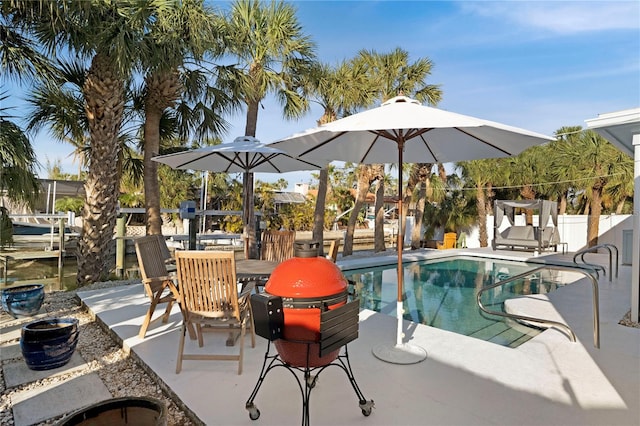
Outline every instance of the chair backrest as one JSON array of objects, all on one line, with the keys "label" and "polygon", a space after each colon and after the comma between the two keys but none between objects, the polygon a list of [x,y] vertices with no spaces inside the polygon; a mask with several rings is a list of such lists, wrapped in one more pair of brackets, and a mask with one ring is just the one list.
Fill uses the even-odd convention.
[{"label": "chair backrest", "polygon": [[262,232],[261,243],[261,259],[270,261],[281,262],[290,258],[294,257],[295,231],[267,231]]},{"label": "chair backrest", "polygon": [[171,257],[164,238],[160,235],[148,235],[134,240],[137,258],[141,276],[143,280],[148,280],[152,278],[164,277],[168,275],[165,261]]},{"label": "chair backrest", "polygon": [[456,247],[457,238],[457,234],[454,232],[450,232],[452,233],[446,233],[444,234],[443,243],[444,249],[452,249]]},{"label": "chair backrest", "polygon": [[332,240],[328,251],[327,258],[328,258],[334,262],[336,262],[339,249],[341,240],[339,239],[336,239]]},{"label": "chair backrest", "polygon": [[235,253],[228,251],[176,251],[176,257],[177,275],[181,298],[181,308],[188,312],[212,318],[233,318],[240,320],[240,310],[238,300],[238,288],[236,276]]}]

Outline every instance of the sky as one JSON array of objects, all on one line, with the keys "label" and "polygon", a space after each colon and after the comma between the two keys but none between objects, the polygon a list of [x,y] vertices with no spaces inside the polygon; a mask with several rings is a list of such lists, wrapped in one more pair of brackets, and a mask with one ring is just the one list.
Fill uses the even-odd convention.
[{"label": "sky", "polygon": [[[506,124],[549,135],[564,126],[586,126],[585,121],[601,114],[640,106],[640,1],[627,1],[293,1],[302,29],[315,41],[317,57],[323,62],[333,65],[355,57],[362,48],[385,54],[399,47],[409,52],[410,62],[426,57],[433,62],[433,71],[426,83],[440,85],[443,95],[438,108]],[[273,98],[267,98],[259,112],[256,137],[263,143],[268,143],[315,126],[322,111],[314,105],[307,115],[295,121],[287,121],[282,116],[281,108]],[[40,163],[60,161],[65,172],[77,172],[69,146],[51,139],[45,130],[31,139]],[[3,106],[19,105],[28,94],[28,89],[13,86],[3,79],[1,92],[7,91],[10,97]],[[308,183],[312,177],[308,171],[281,175],[257,175],[258,179],[271,181],[283,176],[289,183],[289,190],[296,183]],[[224,143],[244,134],[244,116],[239,114],[228,118],[233,126],[223,138]],[[228,8],[229,2],[209,2],[215,7]],[[39,176],[46,179],[46,171],[41,167]]]}]

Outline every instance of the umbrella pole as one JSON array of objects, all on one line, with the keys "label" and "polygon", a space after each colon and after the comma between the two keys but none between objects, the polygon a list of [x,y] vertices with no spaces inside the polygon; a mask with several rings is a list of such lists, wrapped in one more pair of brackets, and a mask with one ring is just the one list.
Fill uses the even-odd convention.
[{"label": "umbrella pole", "polygon": [[403,143],[398,143],[398,151],[399,164],[398,168],[399,172],[398,181],[398,192],[399,196],[398,207],[398,225],[397,248],[397,327],[396,346],[399,346],[403,344],[403,335],[402,331],[403,317],[403,291],[404,283],[403,258],[404,230],[402,218],[403,218]]},{"label": "umbrella pole", "polygon": [[401,135],[397,142],[398,148],[399,172],[398,183],[399,187],[398,192],[399,196],[398,207],[398,225],[397,248],[398,255],[397,266],[397,327],[396,342],[395,346],[390,347],[385,345],[379,345],[373,348],[372,353],[378,358],[386,362],[397,364],[413,364],[423,361],[427,356],[426,350],[419,346],[408,343],[403,343],[403,334],[402,330],[403,320],[403,289],[404,285],[403,254],[404,235],[402,223],[403,211],[403,160],[404,140]]}]

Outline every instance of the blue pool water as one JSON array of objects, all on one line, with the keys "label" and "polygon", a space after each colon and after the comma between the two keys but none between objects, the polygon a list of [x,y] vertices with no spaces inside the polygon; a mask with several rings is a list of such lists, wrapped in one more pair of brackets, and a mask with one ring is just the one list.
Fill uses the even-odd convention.
[{"label": "blue pool water", "polygon": [[[533,269],[539,265],[490,259],[458,257],[404,264],[404,319],[511,347],[516,347],[538,334],[540,330],[523,326],[511,327],[500,317],[488,315],[480,311],[476,301],[476,296],[479,289],[505,278]],[[361,307],[396,317],[397,281],[397,268],[395,264],[370,268],[344,271],[345,277],[355,283],[355,292],[360,300]],[[546,293],[555,289],[558,284],[549,273],[539,273],[484,293],[483,304],[491,310],[501,311],[504,300],[526,294]]]}]

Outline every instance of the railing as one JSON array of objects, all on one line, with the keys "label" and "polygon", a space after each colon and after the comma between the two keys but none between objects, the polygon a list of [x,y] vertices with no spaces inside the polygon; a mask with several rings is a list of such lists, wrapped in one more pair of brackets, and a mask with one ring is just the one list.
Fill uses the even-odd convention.
[{"label": "railing", "polygon": [[477,294],[477,304],[482,311],[488,314],[513,319],[543,324],[556,327],[566,331],[572,343],[576,341],[576,337],[574,332],[568,325],[556,321],[503,312],[492,311],[483,306],[481,299],[482,294],[486,291],[509,283],[518,279],[524,278],[544,269],[576,272],[581,274],[590,279],[592,284],[593,302],[593,329],[594,347],[600,348],[599,314],[598,278],[594,273],[595,271],[572,267],[567,267],[556,265],[544,265],[517,275],[512,276],[488,286],[483,287]]},{"label": "railing", "polygon": [[613,274],[612,263],[612,253],[615,252],[615,266],[616,264],[615,275],[618,279],[619,260],[618,255],[618,249],[615,245],[606,243],[605,244],[601,244],[581,250],[575,253],[573,258],[573,262],[578,266],[577,258],[579,257],[583,264],[595,270],[598,275],[598,270],[602,270],[606,276],[606,272],[605,268],[600,265],[596,264],[590,264],[584,260],[584,255],[592,252],[596,251],[601,248],[607,249],[609,256],[609,280],[611,283]]}]

